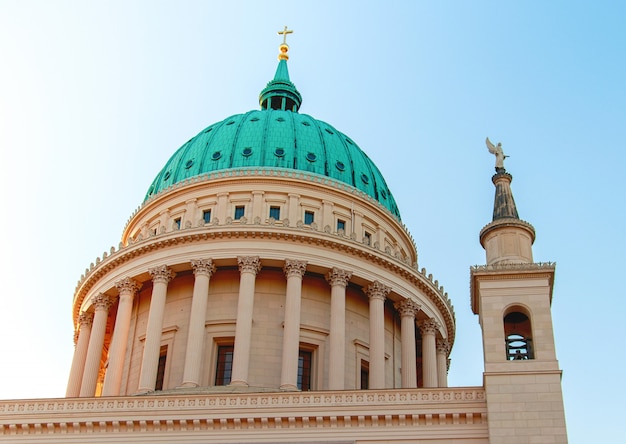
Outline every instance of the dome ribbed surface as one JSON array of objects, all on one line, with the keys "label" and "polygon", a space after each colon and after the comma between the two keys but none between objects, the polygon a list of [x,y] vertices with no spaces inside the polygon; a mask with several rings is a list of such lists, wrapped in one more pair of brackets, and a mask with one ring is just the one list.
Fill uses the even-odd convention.
[{"label": "dome ribbed surface", "polygon": [[399,219],[401,215],[380,171],[364,152],[348,137],[330,125],[305,114],[285,110],[263,109],[231,116],[206,128],[178,149],[155,178],[146,195],[145,200],[186,179],[212,172],[258,167],[296,170],[328,177],[347,184],[363,192],[379,202]]}]

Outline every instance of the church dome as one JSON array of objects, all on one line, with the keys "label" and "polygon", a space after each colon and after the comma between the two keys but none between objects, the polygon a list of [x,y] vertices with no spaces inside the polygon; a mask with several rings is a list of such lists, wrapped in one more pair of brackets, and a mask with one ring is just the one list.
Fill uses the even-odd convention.
[{"label": "church dome", "polygon": [[300,94],[289,79],[286,60],[280,60],[275,77],[260,94],[261,109],[231,116],[207,127],[177,150],[154,179],[147,192],[145,200],[178,183],[190,178],[220,171],[262,168],[280,171],[295,170],[328,177],[347,184],[368,195],[388,209],[399,220],[400,214],[394,198],[378,168],[353,140],[327,123],[305,114],[297,113],[302,99]]}]

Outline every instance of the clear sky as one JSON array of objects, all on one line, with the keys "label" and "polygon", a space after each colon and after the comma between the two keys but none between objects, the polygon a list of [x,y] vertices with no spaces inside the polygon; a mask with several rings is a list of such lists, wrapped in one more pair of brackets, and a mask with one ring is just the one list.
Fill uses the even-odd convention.
[{"label": "clear sky", "polygon": [[456,306],[457,334],[449,377],[450,386],[481,385],[483,365],[480,327],[469,306],[469,266],[486,262],[477,234],[491,219],[494,189],[491,182],[494,160],[485,147],[485,137],[503,144],[520,217],[536,227],[535,260],[557,262],[553,314],[558,358],[560,362],[570,443],[615,442],[623,433],[625,358],[620,337],[626,310],[626,296],[620,283],[626,262],[624,177],[626,156],[626,1],[394,1],[316,2],[0,1],[0,135],[2,291],[0,295],[0,399],[63,396],[73,352],[71,305],[76,283],[89,264],[119,242],[123,227],[160,168],[177,148],[204,128],[230,115],[258,108],[258,94],[275,72],[280,30],[287,24],[295,33],[289,36],[291,78],[303,96],[302,112],[328,122],[357,142],[382,171],[418,248],[419,264],[442,283]]}]

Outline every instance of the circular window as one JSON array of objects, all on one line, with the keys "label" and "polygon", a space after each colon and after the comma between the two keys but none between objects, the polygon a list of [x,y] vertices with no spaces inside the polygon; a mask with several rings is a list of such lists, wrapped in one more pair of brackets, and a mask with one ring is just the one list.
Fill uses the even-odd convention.
[{"label": "circular window", "polygon": [[364,184],[368,184],[369,183],[369,179],[367,175],[366,174],[362,174],[361,177],[361,179]]},{"label": "circular window", "polygon": [[317,158],[315,154],[311,152],[310,152],[306,154],[306,159],[311,162],[314,162],[316,159]]},{"label": "circular window", "polygon": [[278,157],[283,157],[285,154],[285,150],[282,148],[276,148],[274,152],[274,154]]},{"label": "circular window", "polygon": [[334,132],[327,128],[325,128],[325,131],[330,134],[333,135],[334,133]]},{"label": "circular window", "polygon": [[387,194],[385,190],[381,190],[381,194],[384,199],[388,198],[387,197]]},{"label": "circular window", "polygon": [[191,168],[192,165],[193,167],[193,160],[188,160],[185,165],[186,170],[187,169]]},{"label": "circular window", "polygon": [[247,157],[251,155],[252,153],[252,148],[250,147],[245,147],[242,152],[243,156]]},{"label": "circular window", "polygon": [[278,117],[277,119],[276,117],[276,121],[280,122],[284,122],[286,120],[282,117]]},{"label": "circular window", "polygon": [[345,139],[349,144],[354,145],[354,143],[348,138]]},{"label": "circular window", "polygon": [[261,119],[257,118],[259,117],[254,117],[250,119],[250,121],[255,122]]},{"label": "circular window", "polygon": [[208,133],[212,131],[213,128],[212,127],[207,129],[203,132],[205,133]]},{"label": "circular window", "polygon": [[221,151],[215,151],[212,155],[212,160],[217,160],[221,158],[222,156]]},{"label": "circular window", "polygon": [[304,122],[303,120],[302,125],[306,126],[310,126],[310,123],[305,121]]},{"label": "circular window", "polygon": [[227,122],[226,125],[231,125],[235,123],[235,122],[231,120],[232,121]]},{"label": "circular window", "polygon": [[345,169],[345,164],[343,162],[339,161],[337,161],[336,164],[336,168],[340,171],[344,171]]},{"label": "circular window", "polygon": [[171,172],[169,171],[167,171],[164,176],[163,178],[164,180],[168,180],[170,178],[171,174]]}]

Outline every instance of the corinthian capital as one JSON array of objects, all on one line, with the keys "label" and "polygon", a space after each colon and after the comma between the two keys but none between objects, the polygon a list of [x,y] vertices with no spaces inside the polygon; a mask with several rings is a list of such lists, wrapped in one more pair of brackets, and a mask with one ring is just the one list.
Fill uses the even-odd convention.
[{"label": "corinthian capital", "polygon": [[286,259],[283,270],[287,279],[288,278],[294,276],[302,278],[306,270],[307,265],[307,261],[302,261],[291,259]]},{"label": "corinthian capital", "polygon": [[163,283],[167,284],[169,281],[175,277],[175,273],[170,270],[166,265],[162,265],[149,269],[148,271],[152,277],[153,283]]},{"label": "corinthian capital", "polygon": [[135,295],[141,286],[138,282],[133,279],[127,277],[114,283],[117,289],[121,296],[123,294],[128,294]]},{"label": "corinthian capital", "polygon": [[95,308],[96,311],[101,310],[103,310],[108,312],[109,309],[113,303],[113,299],[106,295],[102,293],[97,294],[93,299],[93,304]]},{"label": "corinthian capital", "polygon": [[436,343],[436,345],[437,353],[441,354],[445,354],[447,356],[450,350],[450,342],[444,339],[439,340],[439,338]]},{"label": "corinthian capital", "polygon": [[414,318],[421,308],[421,306],[415,302],[409,299],[405,299],[395,303],[394,306],[399,313],[401,317],[412,317]]},{"label": "corinthian capital", "polygon": [[206,275],[210,278],[214,272],[215,272],[216,268],[211,259],[197,259],[195,260],[191,260],[191,263],[193,270],[194,275],[198,276],[199,275]]},{"label": "corinthian capital", "polygon": [[352,275],[352,271],[343,270],[335,267],[327,274],[326,279],[331,286],[341,286],[346,287]]},{"label": "corinthian capital", "polygon": [[78,316],[78,321],[80,328],[89,327],[92,325],[93,321],[93,313],[87,312],[83,312]]},{"label": "corinthian capital", "polygon": [[369,286],[362,288],[370,299],[379,299],[384,301],[391,290],[391,288],[383,284],[378,281],[374,281]]},{"label": "corinthian capital", "polygon": [[240,273],[247,272],[252,273],[256,275],[261,269],[261,264],[259,256],[239,256],[237,257]]},{"label": "corinthian capital", "polygon": [[429,334],[435,335],[438,330],[440,325],[439,324],[435,319],[426,319],[428,320],[423,320],[419,322],[418,321],[418,325],[422,334],[422,335]]}]

